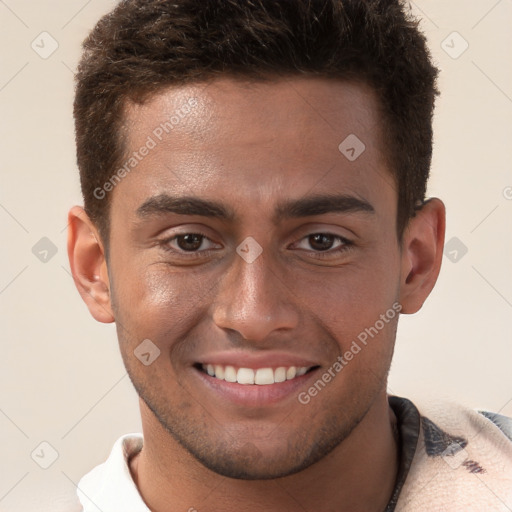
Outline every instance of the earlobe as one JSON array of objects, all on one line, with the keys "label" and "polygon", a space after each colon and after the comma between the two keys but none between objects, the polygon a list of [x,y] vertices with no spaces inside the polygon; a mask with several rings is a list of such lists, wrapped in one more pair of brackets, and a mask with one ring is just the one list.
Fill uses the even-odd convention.
[{"label": "earlobe", "polygon": [[434,198],[427,201],[410,221],[404,233],[402,243],[400,297],[400,302],[403,308],[401,312],[407,314],[416,313],[420,309],[436,283],[441,268],[445,231],[445,207],[441,200]]},{"label": "earlobe", "polygon": [[68,254],[72,275],[76,286],[81,296],[93,317],[100,322],[109,323],[114,321],[114,316],[112,311],[110,295],[110,286],[104,248],[97,230],[93,223],[81,207],[75,206],[68,213]]}]

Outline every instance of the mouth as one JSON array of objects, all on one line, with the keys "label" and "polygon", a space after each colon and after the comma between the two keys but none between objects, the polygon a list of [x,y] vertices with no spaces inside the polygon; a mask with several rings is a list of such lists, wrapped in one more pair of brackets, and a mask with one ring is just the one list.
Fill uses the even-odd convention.
[{"label": "mouth", "polygon": [[197,361],[192,365],[194,378],[197,385],[198,392],[202,399],[208,398],[213,403],[237,407],[235,414],[253,414],[256,407],[261,415],[266,410],[275,412],[275,407],[284,406],[286,402],[293,402],[302,389],[308,385],[316,376],[322,367],[316,361],[287,352],[272,351],[256,353],[237,351],[223,351],[203,355],[201,360]]},{"label": "mouth", "polygon": [[286,382],[287,381],[295,380],[318,368],[318,366],[302,367],[293,366],[265,367],[258,368],[236,367],[231,365],[211,364],[203,364],[197,363],[196,368],[216,380],[245,385],[267,386]]}]

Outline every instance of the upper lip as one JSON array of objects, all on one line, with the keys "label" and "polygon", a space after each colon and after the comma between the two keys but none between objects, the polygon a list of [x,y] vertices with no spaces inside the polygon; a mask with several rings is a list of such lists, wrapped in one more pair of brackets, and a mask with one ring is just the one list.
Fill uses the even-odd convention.
[{"label": "upper lip", "polygon": [[292,367],[290,366],[310,368],[319,364],[311,360],[287,353],[274,351],[262,353],[252,353],[236,351],[227,351],[223,352],[217,352],[201,357],[197,364],[207,364],[227,366],[232,366],[238,368],[248,368],[252,369],[265,368]]}]

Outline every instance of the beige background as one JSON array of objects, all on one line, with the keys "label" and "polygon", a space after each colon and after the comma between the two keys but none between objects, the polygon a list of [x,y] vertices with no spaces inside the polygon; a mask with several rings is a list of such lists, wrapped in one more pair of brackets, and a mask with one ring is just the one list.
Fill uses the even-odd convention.
[{"label": "beige background", "polygon": [[[1,151],[0,221],[2,238],[0,285],[1,336],[0,379],[0,428],[2,443],[0,469],[0,511],[64,510],[50,500],[57,490],[73,494],[74,486],[82,475],[106,458],[115,440],[123,433],[140,430],[137,398],[119,356],[114,326],[95,323],[73,286],[66,254],[66,215],[70,206],[81,202],[75,158],[72,114],[73,76],[82,40],[102,13],[106,13],[115,2],[102,0],[0,0],[0,65]],[[512,0],[417,0],[412,7],[421,17],[436,62],[442,70],[440,85],[442,91],[435,120],[435,149],[430,194],[443,198],[448,210],[447,240],[456,237],[469,250],[454,263],[447,255],[437,287],[420,314],[401,319],[395,357],[390,378],[390,392],[409,397],[445,397],[512,416],[512,339],[510,323],[512,316],[512,112]],[[58,252],[43,263],[31,250],[43,236],[51,240]],[[43,470],[30,456],[40,463],[51,462],[51,448],[38,446],[45,440],[60,454],[51,467]],[[39,52],[50,51],[52,42],[43,30],[58,42],[58,49],[44,60],[30,45],[35,40]],[[470,45],[460,56],[465,40]]]}]

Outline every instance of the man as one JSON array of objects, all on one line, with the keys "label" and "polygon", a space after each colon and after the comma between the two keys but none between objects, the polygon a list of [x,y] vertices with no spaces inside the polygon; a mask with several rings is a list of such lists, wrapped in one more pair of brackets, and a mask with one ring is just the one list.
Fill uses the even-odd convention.
[{"label": "man", "polygon": [[122,359],[140,399],[143,433],[120,437],[107,461],[82,478],[77,490],[85,511],[278,511],[510,510],[512,506],[512,428],[509,418],[443,404],[431,408],[386,393],[399,315],[418,312],[435,284],[441,264],[445,224],[444,204],[438,199],[424,199],[432,151],[432,120],[437,71],[431,63],[425,40],[399,1],[143,0],[126,0],[101,19],[84,44],[84,53],[78,70],[75,109],[78,160],[85,206],[70,210],[69,255],[75,283],[95,320],[116,323]]}]

